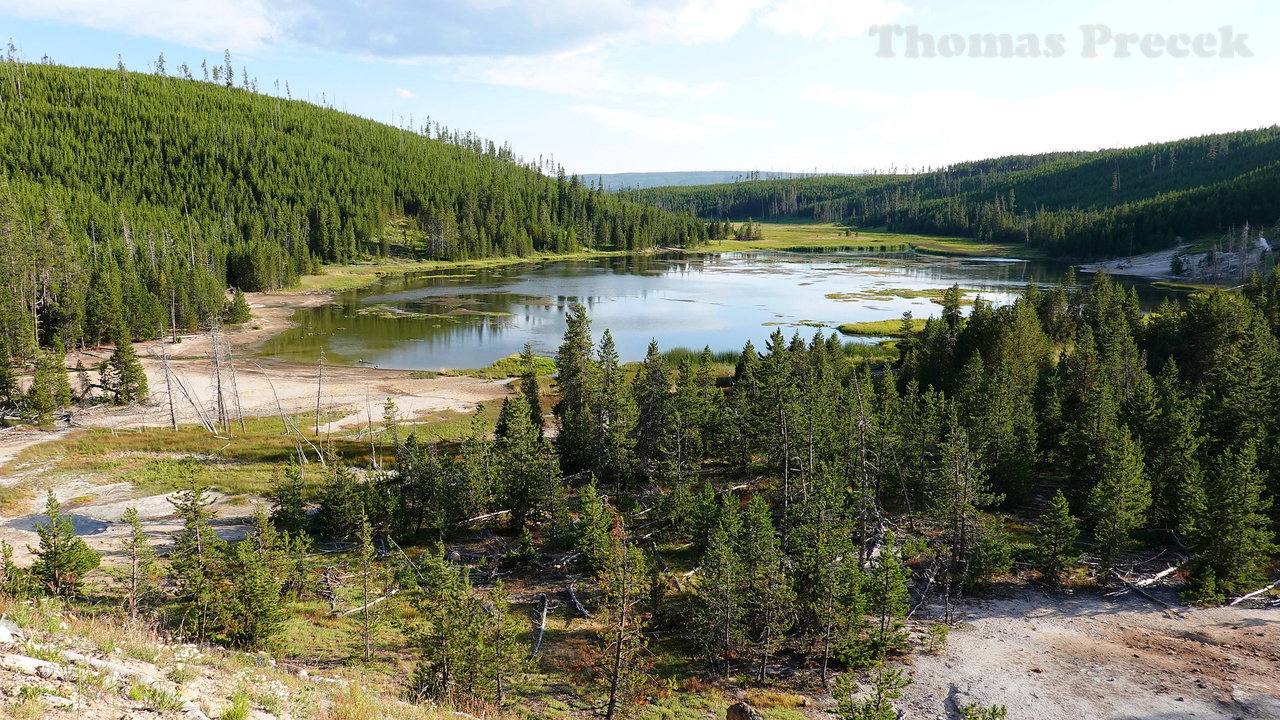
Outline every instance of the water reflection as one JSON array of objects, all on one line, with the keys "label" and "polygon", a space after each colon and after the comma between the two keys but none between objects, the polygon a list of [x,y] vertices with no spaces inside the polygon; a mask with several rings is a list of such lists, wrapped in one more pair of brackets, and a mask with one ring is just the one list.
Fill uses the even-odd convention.
[{"label": "water reflection", "polygon": [[[1008,303],[1027,282],[1048,285],[1059,282],[1067,267],[1051,263],[982,259],[933,258],[911,255],[728,253],[617,257],[411,274],[386,278],[370,288],[341,295],[333,305],[297,311],[298,326],[266,343],[263,354],[313,363],[323,349],[329,362],[403,369],[477,368],[519,351],[527,341],[542,353],[553,353],[565,328],[564,317],[570,304],[580,302],[589,308],[596,334],[611,328],[623,361],[640,359],[652,337],[665,348],[710,346],[713,351],[739,349],[748,338],[760,347],[776,327],[810,337],[818,326],[830,328],[845,322],[898,318],[906,309],[921,317],[937,313],[938,305],[923,297],[899,297],[892,292],[944,288],[956,283],[998,304]],[[1140,281],[1136,286],[1145,306],[1152,307],[1170,292]]]}]

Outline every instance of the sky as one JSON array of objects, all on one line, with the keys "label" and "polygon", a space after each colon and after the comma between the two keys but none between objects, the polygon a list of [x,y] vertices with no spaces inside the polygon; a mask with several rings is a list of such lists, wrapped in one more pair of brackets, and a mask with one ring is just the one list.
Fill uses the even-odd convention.
[{"label": "sky", "polygon": [[[725,170],[816,172],[904,171],[1008,154],[1129,146],[1209,133],[1269,126],[1280,122],[1280,2],[1245,0],[1034,1],[1019,0],[232,0],[0,0],[0,39],[11,38],[25,60],[113,68],[120,58],[130,70],[149,71],[162,52],[171,75],[179,64],[220,63],[225,49],[265,92],[283,91],[390,124],[416,127],[426,119],[510,144],[523,157],[552,156],[570,172]],[[993,34],[991,50],[971,36]]]}]

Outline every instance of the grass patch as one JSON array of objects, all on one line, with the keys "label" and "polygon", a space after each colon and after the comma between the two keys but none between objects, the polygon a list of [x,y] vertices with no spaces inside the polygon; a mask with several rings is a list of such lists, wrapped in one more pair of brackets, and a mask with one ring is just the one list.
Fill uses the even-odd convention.
[{"label": "grass patch", "polygon": [[976,257],[1014,257],[1023,258],[1044,257],[1041,251],[1021,245],[984,242],[966,238],[887,232],[880,228],[856,228],[836,223],[765,222],[756,223],[762,228],[762,240],[741,241],[727,240],[710,244],[712,250],[816,252],[903,252],[912,251],[936,254]]},{"label": "grass patch", "polygon": [[918,236],[911,236],[915,239],[911,243],[913,251],[929,254],[974,257],[1005,257],[1029,259],[1047,257],[1041,250],[1018,244],[1013,244],[986,242],[965,238]]},{"label": "grass patch", "polygon": [[1209,292],[1216,289],[1223,289],[1219,285],[1183,282],[1159,281],[1153,281],[1150,286],[1166,290],[1189,292]]},{"label": "grass patch", "polygon": [[[450,376],[465,376],[489,379],[501,379],[520,376],[524,371],[524,364],[519,354],[514,354],[498,360],[485,368],[461,370],[445,370],[438,374]],[[534,364],[536,372],[539,376],[551,375],[557,372],[553,358],[534,355]]]},{"label": "grass patch", "polygon": [[[269,487],[282,463],[292,461],[297,454],[293,437],[283,434],[280,418],[246,418],[244,431],[235,423],[230,438],[213,436],[198,425],[181,426],[177,431],[155,428],[134,432],[105,429],[90,429],[25,449],[18,455],[17,463],[50,463],[52,473],[92,473],[102,476],[102,482],[126,481],[135,482],[149,495],[182,487],[190,479],[195,478],[226,494],[260,493]],[[369,443],[333,434],[333,448],[347,461],[357,465],[368,461]],[[29,484],[0,498],[3,507],[10,507],[38,489]],[[315,415],[300,415],[293,419],[307,436],[311,438]],[[321,416],[321,433],[326,432],[326,422],[340,415]]]},{"label": "grass patch", "polygon": [[[902,319],[886,319],[888,320],[866,321],[841,324],[837,328],[842,334],[856,336],[884,336],[896,338],[902,338]],[[923,318],[912,318],[911,323],[912,332],[921,332],[927,320]]]},{"label": "grass patch", "polygon": [[[403,424],[405,431],[416,433],[420,440],[427,441],[455,440],[468,436],[475,412],[460,412],[449,410],[425,412]],[[495,402],[484,406],[482,421],[491,428],[496,423],[502,402]]]},{"label": "grass patch", "polygon": [[248,692],[242,688],[235,693],[231,699],[229,706],[221,713],[220,720],[245,720],[249,717],[250,703],[250,697]]},{"label": "grass patch", "polygon": [[626,251],[608,251],[584,250],[579,252],[561,254],[541,253],[525,256],[515,256],[456,261],[422,260],[409,258],[385,258],[344,265],[325,266],[319,274],[302,276],[287,292],[340,292],[362,288],[386,276],[398,276],[406,273],[486,267],[498,267],[519,264],[588,259],[625,255]]},{"label": "grass patch", "polygon": [[462,316],[480,316],[488,318],[501,317],[510,317],[512,313],[493,311],[479,311],[464,309],[456,309],[446,313],[431,313],[402,310],[383,304],[361,307],[355,312],[356,316],[386,319],[433,319],[454,320]]},{"label": "grass patch", "polygon": [[[838,292],[825,294],[825,298],[844,302],[889,300],[897,298],[904,299],[927,299],[940,305],[948,289],[946,288],[929,288],[921,289],[899,288],[883,288],[849,292]],[[975,294],[981,291],[969,289],[961,289],[962,294],[970,295]],[[960,304],[972,305],[974,301],[970,298],[964,298]]]},{"label": "grass patch", "polygon": [[773,690],[749,690],[744,693],[744,699],[750,704],[759,709],[766,709],[779,708],[790,709],[807,706],[807,700],[804,696]]}]

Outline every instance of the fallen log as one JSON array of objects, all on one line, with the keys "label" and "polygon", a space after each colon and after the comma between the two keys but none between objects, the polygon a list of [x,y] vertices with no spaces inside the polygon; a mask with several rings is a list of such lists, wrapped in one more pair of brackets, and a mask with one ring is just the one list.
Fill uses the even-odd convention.
[{"label": "fallen log", "polygon": [[662,573],[666,573],[670,571],[668,564],[660,553],[656,542],[650,542],[652,553],[660,568]]},{"label": "fallen log", "polygon": [[395,588],[389,593],[370,602],[363,606],[346,611],[340,614],[339,617],[345,617],[363,610],[379,603],[397,594],[400,590],[400,588]]},{"label": "fallen log", "polygon": [[583,606],[576,593],[574,583],[570,583],[568,587],[568,596],[578,612],[580,614],[586,619],[590,619],[594,616]]},{"label": "fallen log", "polygon": [[512,511],[508,509],[495,512],[479,515],[468,519],[463,522],[467,523],[472,523],[481,521],[508,514]]},{"label": "fallen log", "polygon": [[1111,573],[1131,590],[1145,598],[1163,607],[1176,615],[1181,616],[1182,612],[1177,607],[1170,604],[1149,593],[1128,580],[1112,568]]},{"label": "fallen log", "polygon": [[1180,566],[1174,565],[1156,574],[1151,577],[1139,580],[1134,583],[1137,587],[1148,587],[1154,584],[1160,580],[1172,574],[1178,570]]},{"label": "fallen log", "polygon": [[13,654],[0,655],[0,668],[31,676],[57,680],[67,679],[68,673],[65,667],[58,664],[26,656]]},{"label": "fallen log", "polygon": [[1248,600],[1263,594],[1272,589],[1280,586],[1280,579],[1277,579],[1276,581],[1260,589],[1241,596],[1228,603],[1229,606],[1234,606],[1246,600]]}]

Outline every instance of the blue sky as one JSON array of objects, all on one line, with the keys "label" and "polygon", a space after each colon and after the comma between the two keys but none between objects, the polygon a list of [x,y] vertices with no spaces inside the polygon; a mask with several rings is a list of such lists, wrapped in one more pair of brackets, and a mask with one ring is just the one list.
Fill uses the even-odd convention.
[{"label": "blue sky", "polygon": [[[1004,154],[1131,145],[1207,133],[1273,125],[1280,120],[1280,3],[1247,0],[1032,3],[1025,0],[644,0],[206,0],[0,0],[0,38],[12,38],[28,61],[48,55],[61,64],[114,67],[118,54],[132,70],[146,70],[163,51],[171,74],[179,63],[220,62],[224,48],[268,91],[288,81],[294,97],[326,98],[338,108],[399,125],[427,118],[510,144],[525,157],[552,155],[571,172],[698,170],[856,171],[919,168]],[[878,57],[883,35],[868,29],[889,24],[912,27],[936,40],[953,33],[966,41],[974,33],[1061,36],[1062,57],[906,57],[905,36],[895,37],[894,57]],[[1232,33],[1252,57],[1146,56],[1136,47],[1118,58],[1116,41],[1099,44],[1097,57],[1084,58],[1085,25],[1103,25],[1113,34],[1153,35],[1152,55],[1169,36]]]}]

